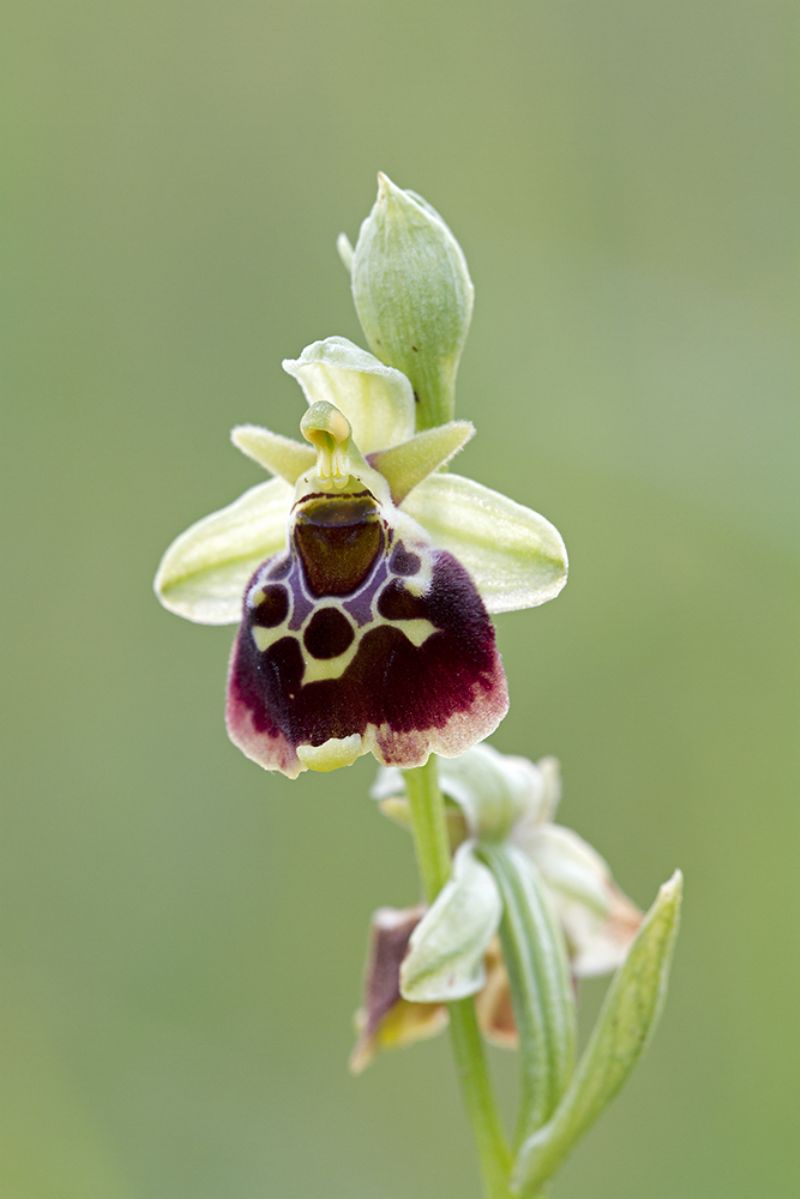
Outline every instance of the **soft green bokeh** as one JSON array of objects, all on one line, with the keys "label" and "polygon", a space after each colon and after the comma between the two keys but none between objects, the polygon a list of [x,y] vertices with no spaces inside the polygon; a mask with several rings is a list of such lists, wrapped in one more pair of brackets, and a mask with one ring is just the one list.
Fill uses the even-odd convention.
[{"label": "soft green bokeh", "polygon": [[[478,1196],[473,1158],[444,1040],[383,1059],[358,1081],[345,1072],[370,909],[418,898],[408,842],[366,800],[371,767],[292,783],[263,774],[227,744],[221,715],[229,631],[187,626],[158,608],[149,588],[160,553],[175,533],[261,477],[227,442],[230,425],[250,421],[294,434],[303,402],[279,363],[317,337],[360,337],[334,240],[341,228],[353,237],[374,199],[376,169],[421,192],[445,215],[467,252],[478,301],[460,376],[458,414],[479,426],[458,467],[549,515],[565,536],[573,563],[570,586],[551,606],[498,619],[513,707],[496,740],[503,750],[560,756],[567,788],[560,815],[607,854],[623,887],[645,905],[678,863],[686,870],[685,916],[665,1018],[646,1061],[562,1175],[555,1199],[736,1199],[797,1194],[798,660],[797,7],[788,0],[633,0],[384,5],[370,2],[11,2],[2,43],[2,467],[4,538],[0,1193],[3,1199],[339,1199]],[[515,1082],[509,1059],[495,1057],[508,1098]],[[584,992],[588,1013],[602,988]]]}]

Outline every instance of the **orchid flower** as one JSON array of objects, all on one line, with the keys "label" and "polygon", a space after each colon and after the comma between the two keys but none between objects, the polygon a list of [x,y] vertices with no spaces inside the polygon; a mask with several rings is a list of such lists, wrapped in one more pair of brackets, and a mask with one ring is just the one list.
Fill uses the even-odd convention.
[{"label": "orchid flower", "polygon": [[[440,785],[449,805],[448,833],[455,850],[453,876],[431,908],[381,909],[374,914],[365,982],[364,1003],[357,1017],[359,1039],[351,1061],[352,1069],[361,1070],[380,1048],[406,1044],[439,1031],[446,1022],[445,1002],[475,993],[479,1020],[486,1036],[498,1045],[514,1047],[518,1039],[508,975],[497,936],[502,907],[498,884],[481,858],[481,847],[504,846],[515,854],[520,866],[540,875],[544,894],[565,941],[572,980],[613,972],[621,966],[642,922],[642,911],[618,888],[604,859],[575,832],[553,822],[561,794],[559,766],[555,758],[545,758],[536,764],[522,757],[501,754],[489,745],[481,743],[454,760],[440,762]],[[404,826],[410,821],[402,773],[395,769],[383,769],[372,792],[386,815]]]},{"label": "orchid flower", "polygon": [[301,384],[308,406],[300,425],[306,444],[249,424],[233,429],[233,444],[274,476],[183,532],[165,552],[154,585],[163,606],[187,619],[206,624],[240,624],[228,672],[227,725],[230,737],[250,759],[293,778],[306,769],[330,771],[371,752],[380,763],[408,767],[425,763],[431,751],[452,758],[493,732],[508,708],[506,682],[489,614],[536,606],[556,596],[566,581],[567,555],[559,532],[542,516],[471,480],[441,470],[475,432],[470,422],[452,421],[415,434],[415,396],[406,376],[345,339],[333,337],[307,347],[297,360],[285,360],[283,368]]},{"label": "orchid flower", "polygon": [[[314,343],[282,366],[301,386],[307,404],[296,440],[250,424],[233,428],[233,444],[272,476],[180,534],[164,554],[154,583],[158,597],[167,609],[197,623],[239,625],[229,663],[226,720],[231,740],[255,763],[295,779],[303,770],[331,771],[370,753],[382,767],[373,793],[384,814],[411,828],[426,904],[407,909],[381,908],[374,917],[353,1070],[361,1070],[379,1049],[433,1035],[450,1021],[457,1071],[474,1129],[486,1196],[543,1195],[541,1188],[628,1078],[659,1017],[677,929],[682,885],[679,871],[662,888],[646,917],[617,887],[604,860],[576,834],[554,822],[561,793],[557,762],[506,756],[481,742],[497,728],[508,707],[507,684],[490,617],[555,598],[567,580],[567,555],[559,532],[541,515],[448,468],[475,431],[470,421],[454,420],[456,380],[473,310],[474,290],[462,249],[441,216],[428,202],[380,174],[377,197],[353,247],[343,234],[338,243],[369,352],[338,336]],[[519,1049],[519,1113],[511,1140],[496,1109],[481,1043],[480,1029],[489,1040]],[[578,978],[617,970],[592,1033],[578,1060],[575,991]]]}]

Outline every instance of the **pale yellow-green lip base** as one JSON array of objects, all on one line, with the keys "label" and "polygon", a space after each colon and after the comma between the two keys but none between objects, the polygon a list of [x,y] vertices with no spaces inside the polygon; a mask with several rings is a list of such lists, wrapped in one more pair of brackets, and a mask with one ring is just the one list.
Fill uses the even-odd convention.
[{"label": "pale yellow-green lip base", "polygon": [[330,738],[320,746],[300,745],[296,749],[297,756],[305,768],[316,772],[325,773],[350,765],[365,752],[362,735],[356,733],[342,739]]}]

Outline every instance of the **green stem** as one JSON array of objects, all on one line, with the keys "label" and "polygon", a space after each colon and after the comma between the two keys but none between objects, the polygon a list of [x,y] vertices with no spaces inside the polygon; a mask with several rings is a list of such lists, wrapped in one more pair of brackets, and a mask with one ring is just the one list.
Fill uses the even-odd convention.
[{"label": "green stem", "polygon": [[[458,1076],[477,1146],[486,1199],[510,1199],[509,1176],[511,1162],[509,1151],[494,1101],[483,1045],[472,999],[465,999],[449,1004],[451,1038]],[[404,772],[411,811],[413,832],[418,865],[427,903],[432,902],[449,878],[451,871],[451,858],[444,813],[444,804],[438,784],[435,756],[431,755],[427,765]]]}]

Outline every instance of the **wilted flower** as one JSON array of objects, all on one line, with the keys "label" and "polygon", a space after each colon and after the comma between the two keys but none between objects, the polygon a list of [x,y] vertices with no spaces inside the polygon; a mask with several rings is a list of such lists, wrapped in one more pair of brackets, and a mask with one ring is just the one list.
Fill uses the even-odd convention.
[{"label": "wilted flower", "polygon": [[[537,873],[566,943],[571,971],[575,979],[607,973],[620,967],[640,925],[643,914],[617,886],[604,859],[575,832],[552,822],[560,797],[560,779],[557,760],[547,757],[536,764],[522,757],[504,755],[484,743],[439,766],[441,788],[452,805],[449,830],[455,851],[452,877],[430,909],[380,910],[374,919],[371,949],[366,972],[364,1005],[358,1018],[360,1037],[352,1062],[355,1069],[365,1066],[379,1047],[408,1043],[441,1028],[445,1015],[444,1002],[476,994],[478,1015],[486,1035],[500,1045],[514,1045],[516,1037],[508,979],[496,935],[502,906],[495,878],[481,860],[481,847],[506,846]],[[386,814],[406,825],[408,813],[402,774],[393,768],[381,771],[373,792]]]},{"label": "wilted flower", "polygon": [[155,581],[163,605],[188,619],[211,624],[241,622],[229,673],[227,720],[230,737],[251,759],[294,778],[304,769],[331,770],[371,751],[380,762],[411,766],[423,763],[431,752],[458,755],[497,726],[507,708],[506,684],[488,613],[537,605],[557,595],[566,580],[566,554],[559,534],[545,518],[464,477],[436,472],[474,433],[469,422],[452,422],[414,435],[414,398],[406,377],[340,337],[309,346],[297,361],[284,361],[284,368],[300,382],[310,406],[300,426],[309,446],[249,425],[233,429],[233,443],[277,476],[189,528],[166,551]]}]

